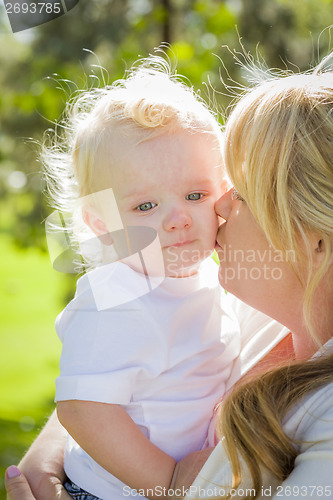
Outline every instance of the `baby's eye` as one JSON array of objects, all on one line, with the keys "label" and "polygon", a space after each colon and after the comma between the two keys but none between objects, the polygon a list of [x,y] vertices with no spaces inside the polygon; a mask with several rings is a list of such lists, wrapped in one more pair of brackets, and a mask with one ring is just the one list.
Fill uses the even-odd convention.
[{"label": "baby's eye", "polygon": [[232,200],[237,200],[245,202],[243,201],[245,201],[240,195],[235,188],[232,191]]},{"label": "baby's eye", "polygon": [[187,200],[196,201],[202,198],[203,194],[201,193],[192,193],[186,196],[186,198]]},{"label": "baby's eye", "polygon": [[157,206],[157,204],[152,202],[146,202],[136,207],[137,210],[144,211],[148,211]]}]

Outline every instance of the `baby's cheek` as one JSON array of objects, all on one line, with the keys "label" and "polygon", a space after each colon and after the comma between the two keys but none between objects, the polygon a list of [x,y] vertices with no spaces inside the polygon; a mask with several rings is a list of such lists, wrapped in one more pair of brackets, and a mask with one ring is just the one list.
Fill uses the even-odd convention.
[{"label": "baby's cheek", "polygon": [[201,227],[207,231],[217,230],[218,224],[218,217],[215,211],[215,204],[212,202],[201,215]]},{"label": "baby's cheek", "polygon": [[215,204],[212,205],[210,213],[211,223],[212,229],[216,232],[220,223],[218,215],[216,213],[215,208]]}]

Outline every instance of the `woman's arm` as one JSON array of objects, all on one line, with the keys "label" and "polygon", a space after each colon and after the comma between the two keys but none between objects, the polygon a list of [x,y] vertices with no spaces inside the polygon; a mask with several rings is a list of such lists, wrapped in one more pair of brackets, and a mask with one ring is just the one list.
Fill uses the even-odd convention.
[{"label": "woman's arm", "polygon": [[[6,473],[6,486],[10,500],[21,500],[26,499],[47,500],[66,500],[70,498],[65,491],[62,486],[65,476],[63,465],[65,444],[66,444],[66,432],[59,422],[55,411],[18,466],[20,470],[24,475],[11,478]],[[29,488],[25,481],[25,477],[29,483],[31,491],[29,494]]]},{"label": "woman's arm", "polygon": [[150,498],[161,498],[161,491],[168,491],[176,463],[174,459],[161,450],[147,439],[124,409],[120,405],[78,400],[68,400],[57,402],[57,411],[60,422],[64,425],[75,441],[101,466],[131,488],[145,493],[144,496]]}]

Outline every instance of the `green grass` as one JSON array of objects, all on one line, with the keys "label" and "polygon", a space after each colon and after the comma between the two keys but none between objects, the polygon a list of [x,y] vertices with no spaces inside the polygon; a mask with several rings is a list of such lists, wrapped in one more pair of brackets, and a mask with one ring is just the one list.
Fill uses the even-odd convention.
[{"label": "green grass", "polygon": [[18,461],[54,407],[54,380],[58,372],[58,363],[61,345],[54,328],[54,321],[56,316],[64,306],[63,300],[68,282],[65,276],[53,270],[48,257],[36,249],[19,250],[13,245],[10,236],[0,233],[0,384],[1,388],[0,409],[0,500],[5,499],[2,481],[4,470],[7,466]]}]

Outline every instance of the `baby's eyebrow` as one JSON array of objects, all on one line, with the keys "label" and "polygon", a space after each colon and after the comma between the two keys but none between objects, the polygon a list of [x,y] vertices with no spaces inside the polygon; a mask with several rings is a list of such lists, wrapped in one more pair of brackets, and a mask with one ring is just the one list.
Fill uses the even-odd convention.
[{"label": "baby's eyebrow", "polygon": [[[191,178],[186,187],[185,185],[184,191],[189,192],[194,190],[205,189],[211,189],[215,184],[214,180],[208,176],[203,177],[202,175],[195,177],[195,173]],[[143,190],[136,189],[122,196],[122,200],[127,202],[145,200],[154,197],[154,186],[149,186],[151,187],[147,187]],[[217,164],[215,168],[219,167],[221,166]]]},{"label": "baby's eyebrow", "polygon": [[129,193],[124,195],[122,198],[123,200],[128,201],[146,198],[148,198],[152,197],[152,193],[148,193],[148,191],[133,191]]},{"label": "baby's eyebrow", "polygon": [[204,177],[206,178],[193,178],[191,179],[191,183],[189,183],[189,186],[192,186],[193,188],[204,187],[208,188],[212,186],[214,183],[213,179],[208,177]]}]

